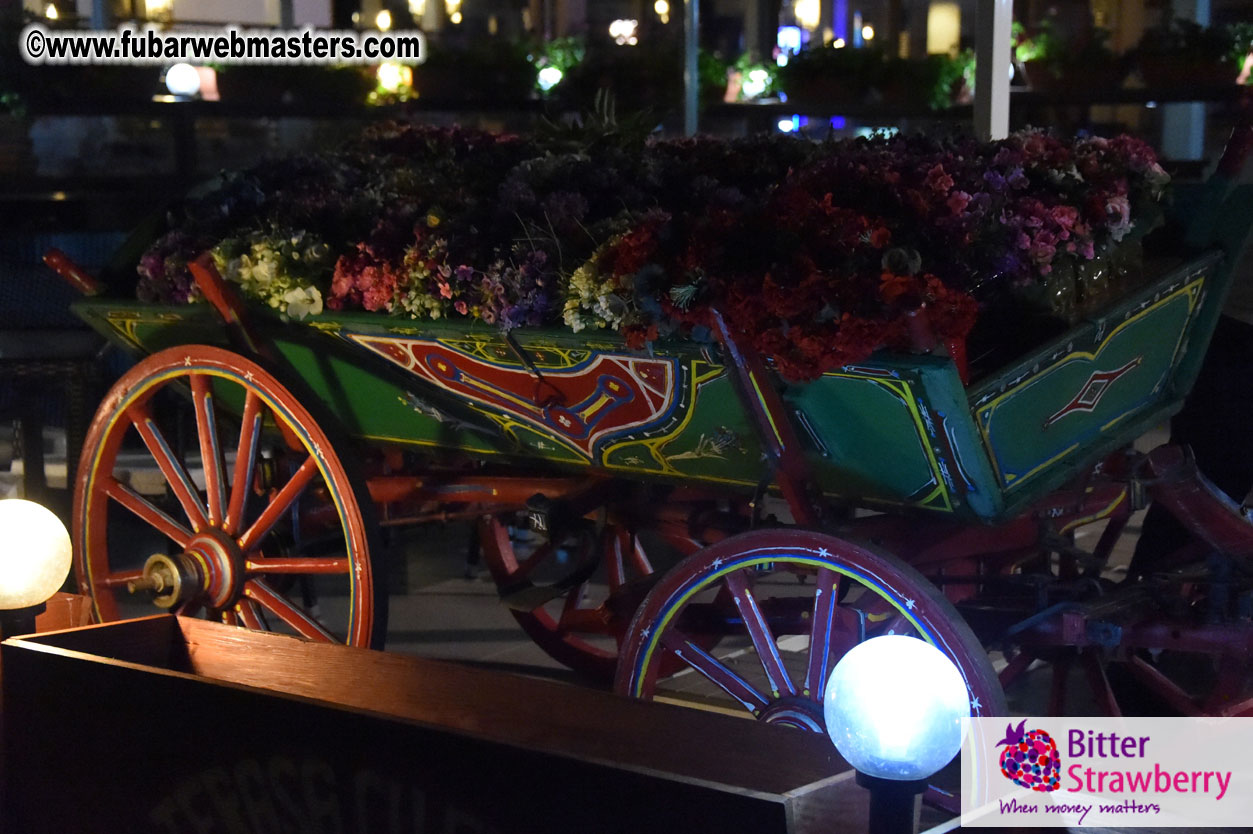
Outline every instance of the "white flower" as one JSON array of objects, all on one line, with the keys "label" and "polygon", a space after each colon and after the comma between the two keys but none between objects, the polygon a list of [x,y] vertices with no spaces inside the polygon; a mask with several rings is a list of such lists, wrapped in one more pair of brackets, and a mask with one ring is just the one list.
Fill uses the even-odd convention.
[{"label": "white flower", "polygon": [[287,315],[298,320],[310,315],[320,315],[323,310],[323,301],[320,291],[315,287],[294,288],[283,295],[282,300],[285,305],[285,311]]}]

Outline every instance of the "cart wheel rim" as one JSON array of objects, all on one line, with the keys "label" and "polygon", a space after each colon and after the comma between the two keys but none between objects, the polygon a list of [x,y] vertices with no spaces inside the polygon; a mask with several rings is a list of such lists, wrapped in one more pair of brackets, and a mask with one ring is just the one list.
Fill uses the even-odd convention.
[{"label": "cart wheel rim", "polygon": [[[638,608],[623,645],[614,687],[620,694],[646,700],[659,694],[661,658],[676,655],[758,720],[825,734],[821,705],[833,662],[855,644],[881,630],[908,631],[936,646],[953,661],[967,686],[972,717],[1003,715],[1007,709],[997,676],[977,638],[937,588],[902,561],[826,534],[784,529],[755,531],[731,537],[693,554],[667,573]],[[690,637],[693,624],[709,623],[710,613],[727,610],[726,623],[747,633],[749,648],[739,649],[724,636],[725,656],[703,651]],[[768,583],[754,585],[746,579],[756,571],[771,578],[788,572],[814,577],[810,596],[754,593]],[[810,637],[803,653],[790,662],[783,657],[777,636],[804,633]],[[872,606],[863,611],[840,597],[843,583],[856,581]],[[928,791],[928,800],[950,808],[953,794],[934,788]]]},{"label": "cart wheel rim", "polygon": [[[370,534],[358,486],[324,427],[284,384],[255,362],[220,348],[195,345],[166,349],[140,362],[116,383],[105,398],[88,433],[80,461],[73,516],[76,572],[81,591],[91,596],[98,621],[117,619],[127,583],[141,578],[136,568],[117,569],[109,551],[110,508],[116,503],[169,540],[172,552],[162,555],[171,569],[185,568],[189,586],[201,585],[169,603],[176,614],[205,610],[215,620],[264,629],[270,618],[302,637],[361,646],[378,645],[382,638],[380,598],[370,563]],[[150,408],[159,392],[184,385],[190,387],[204,489],[194,482],[184,461],[175,453]],[[289,526],[299,538],[299,516],[313,491],[323,500],[337,530],[329,536],[335,554],[329,558],[275,556],[266,551],[276,530]],[[124,439],[130,432],[141,439],[174,500],[169,507],[157,506],[116,477]],[[347,613],[337,634],[323,624],[315,605],[290,600],[279,586],[284,582],[311,583],[327,575],[347,585]],[[300,464],[262,500],[257,497],[260,447],[270,435],[269,424],[275,426]],[[241,401],[237,443],[223,443],[219,433],[224,423],[218,405],[231,395]],[[250,512],[249,501],[266,500],[259,513]],[[232,465],[227,466],[228,452],[236,452]]]},{"label": "cart wheel rim", "polygon": [[[872,569],[840,563],[827,548],[799,548],[795,545],[765,546],[737,558],[705,557],[714,550],[734,550],[741,539],[762,534],[750,533],[721,543],[696,554],[672,572],[676,577],[685,567],[697,569],[686,582],[664,581],[646,599],[629,631],[628,648],[620,659],[617,688],[623,694],[636,698],[649,697],[652,684],[649,673],[655,658],[662,654],[664,636],[679,614],[692,598],[727,576],[740,571],[786,562],[830,571],[871,588],[917,631],[921,637],[939,648],[956,663],[971,694],[972,716],[1000,714],[992,711],[1003,706],[1003,694],[986,680],[974,675],[963,660],[970,655],[971,644],[979,645],[971,633],[968,638],[956,629],[938,628],[932,617],[919,606],[924,602],[934,606],[937,598],[901,592],[898,584]],[[798,686],[798,692],[805,697],[821,697],[821,686],[813,689]],[[769,533],[766,538],[777,539],[779,533]],[[948,606],[953,616],[960,616]]]}]

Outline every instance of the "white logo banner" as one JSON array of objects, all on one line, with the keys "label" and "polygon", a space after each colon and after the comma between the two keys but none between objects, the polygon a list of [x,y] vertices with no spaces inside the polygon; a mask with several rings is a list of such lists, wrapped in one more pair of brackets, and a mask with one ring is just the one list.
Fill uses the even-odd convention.
[{"label": "white logo banner", "polygon": [[962,749],[962,827],[1164,827],[1247,826],[1253,817],[1253,718],[973,718]]}]

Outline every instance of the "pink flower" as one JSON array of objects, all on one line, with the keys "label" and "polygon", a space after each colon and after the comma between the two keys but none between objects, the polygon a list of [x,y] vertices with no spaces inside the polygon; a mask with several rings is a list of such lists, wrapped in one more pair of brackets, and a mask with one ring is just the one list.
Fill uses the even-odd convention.
[{"label": "pink flower", "polygon": [[954,215],[959,215],[964,211],[971,201],[971,195],[966,192],[959,190],[954,190],[949,196],[947,200],[947,205]]},{"label": "pink flower", "polygon": [[338,298],[348,295],[354,287],[354,276],[345,263],[345,258],[341,257],[337,263],[334,272],[331,287],[331,291],[332,297]]},{"label": "pink flower", "polygon": [[383,282],[379,282],[364,291],[362,296],[364,308],[369,311],[376,311],[390,308],[393,294],[390,288],[385,286]]},{"label": "pink flower", "polygon": [[942,164],[936,164],[933,168],[929,170],[924,183],[926,187],[939,194],[944,194],[950,191],[954,185],[954,180],[945,171]]},{"label": "pink flower", "polygon": [[1052,261],[1056,254],[1057,237],[1052,233],[1046,230],[1041,230],[1036,235],[1032,242],[1029,252],[1031,258],[1039,264],[1046,265]]},{"label": "pink flower", "polygon": [[454,303],[454,309],[460,314],[465,315],[468,311],[468,307],[467,303],[463,300],[459,300]]},{"label": "pink flower", "polygon": [[1077,209],[1072,206],[1064,205],[1057,205],[1050,208],[1050,216],[1053,221],[1064,230],[1072,230],[1079,219],[1079,213]]}]

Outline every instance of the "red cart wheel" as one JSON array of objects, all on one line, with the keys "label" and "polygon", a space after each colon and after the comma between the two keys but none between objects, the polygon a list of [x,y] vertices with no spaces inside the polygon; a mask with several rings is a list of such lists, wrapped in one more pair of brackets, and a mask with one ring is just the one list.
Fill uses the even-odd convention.
[{"label": "red cart wheel", "polygon": [[[637,536],[611,522],[598,533],[588,530],[562,541],[566,564],[558,572],[551,590],[541,584],[541,576],[556,563],[558,546],[546,538],[522,547],[510,533],[510,516],[491,516],[480,521],[479,536],[483,557],[512,615],[530,638],[548,655],[591,681],[612,683],[618,662],[619,646],[630,617],[654,573],[654,566]],[[682,541],[669,537],[666,544],[679,548],[682,556],[700,548],[699,542]],[[585,576],[577,575],[581,566],[586,566]]]},{"label": "red cart wheel", "polygon": [[[305,638],[380,648],[385,634],[386,597],[370,562],[373,506],[357,500],[361,492],[325,429],[275,376],[247,358],[215,347],[193,345],[166,349],[140,362],[114,385],[99,408],[84,445],[75,493],[73,518],[76,574],[80,590],[93,598],[96,619],[104,622],[135,614],[141,596],[130,592],[136,585],[153,591],[155,604],[183,615],[197,614],[246,627],[295,633]],[[133,471],[152,470],[154,462],[164,495],[131,484]],[[185,411],[171,394],[189,394],[195,421],[178,419]],[[174,444],[182,433],[192,435],[188,455],[181,455]],[[197,484],[187,460],[198,461],[203,475]]]},{"label": "red cart wheel", "polygon": [[[933,643],[952,659],[967,683],[972,716],[1004,715],[1004,696],[984,649],[952,605],[917,571],[895,559],[829,535],[791,529],[744,532],[703,549],[681,562],[650,592],[632,621],[621,654],[614,688],[621,694],[644,699],[665,696],[684,701],[702,700],[747,711],[761,721],[825,734],[822,699],[831,668],[851,647],[868,638],[888,633],[911,634]],[[701,648],[698,637],[713,629],[723,636],[717,654]],[[672,655],[688,668],[666,678],[662,660]]]}]

